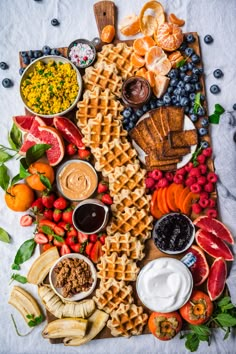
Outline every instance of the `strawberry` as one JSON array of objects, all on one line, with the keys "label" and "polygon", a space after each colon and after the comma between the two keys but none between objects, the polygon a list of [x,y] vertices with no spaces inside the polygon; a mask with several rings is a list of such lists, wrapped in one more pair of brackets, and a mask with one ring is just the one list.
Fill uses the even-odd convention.
[{"label": "strawberry", "polygon": [[155,184],[155,180],[151,177],[147,177],[146,179],[145,177],[145,182],[146,188],[151,189],[153,188]]},{"label": "strawberry", "polygon": [[94,263],[98,263],[99,260],[103,253],[102,250],[102,245],[100,241],[99,240],[93,245],[93,249],[92,247],[90,254],[90,258]]},{"label": "strawberry", "polygon": [[97,193],[101,194],[99,193],[105,193],[108,189],[108,187],[106,183],[105,182],[101,182],[98,184]]},{"label": "strawberry", "polygon": [[195,183],[191,185],[190,188],[191,192],[195,193],[199,193],[202,189],[202,186],[197,183]]},{"label": "strawberry", "polygon": [[218,176],[213,172],[209,172],[207,175],[207,180],[212,183],[216,183],[218,179]]},{"label": "strawberry", "polygon": [[42,252],[44,252],[51,248],[52,247],[54,247],[49,243],[45,243],[47,244],[43,244],[42,248]]},{"label": "strawberry", "polygon": [[56,223],[60,221],[62,216],[62,211],[58,209],[54,209],[53,214],[53,219]]},{"label": "strawberry", "polygon": [[43,233],[36,233],[34,237],[34,241],[38,244],[47,244],[48,242],[49,241],[47,236]]},{"label": "strawberry", "polygon": [[163,172],[160,170],[156,169],[151,172],[151,176],[149,177],[151,177],[155,180],[160,180],[163,176]]},{"label": "strawberry", "polygon": [[74,155],[76,154],[78,149],[77,148],[74,144],[71,143],[67,145],[66,148],[66,154],[70,156]]},{"label": "strawberry", "polygon": [[46,219],[53,220],[53,210],[51,209],[45,209],[43,213],[43,214]]},{"label": "strawberry", "polygon": [[81,244],[88,240],[89,235],[83,233],[79,231],[78,232],[78,239],[80,244],[81,242]]},{"label": "strawberry", "polygon": [[168,186],[169,184],[168,180],[166,180],[168,179],[164,177],[162,178],[158,181],[157,186],[159,188],[164,188]]},{"label": "strawberry", "polygon": [[182,184],[184,180],[184,176],[181,174],[176,174],[173,179],[173,182],[177,184]]},{"label": "strawberry", "polygon": [[67,232],[67,237],[73,236],[74,237],[78,237],[78,232],[74,226],[71,226]]},{"label": "strawberry", "polygon": [[62,210],[66,209],[67,205],[67,202],[65,198],[64,197],[60,197],[58,198],[54,201],[53,206],[54,208]]},{"label": "strawberry", "polygon": [[199,164],[204,164],[206,159],[206,156],[203,154],[201,154],[197,156],[197,160]]},{"label": "strawberry", "polygon": [[85,252],[88,256],[90,256],[91,251],[94,245],[93,243],[89,243],[86,245]]},{"label": "strawberry", "polygon": [[25,215],[23,215],[20,219],[20,225],[25,227],[27,226],[31,226],[34,220],[34,219],[31,215],[27,214]]},{"label": "strawberry", "polygon": [[65,230],[59,226],[57,224],[54,228],[54,233],[59,236],[64,237],[65,233]]},{"label": "strawberry", "polygon": [[99,234],[99,239],[102,245],[106,244],[105,243],[105,240],[107,236],[106,234],[101,234],[100,236]]},{"label": "strawberry", "polygon": [[204,186],[204,190],[209,193],[213,192],[214,191],[214,187],[213,183],[210,182],[208,183]]},{"label": "strawberry", "polygon": [[88,160],[91,154],[91,152],[87,149],[79,149],[78,151],[78,155],[80,159],[87,160]]},{"label": "strawberry", "polygon": [[58,240],[54,238],[53,241],[53,245],[57,247],[63,247],[61,246],[65,245],[65,240],[61,241]]},{"label": "strawberry", "polygon": [[203,152],[204,156],[209,157],[212,155],[212,149],[213,148],[209,147],[203,150]]},{"label": "strawberry", "polygon": [[96,242],[98,237],[97,234],[90,234],[89,237],[89,241],[93,243],[95,243]]},{"label": "strawberry", "polygon": [[60,221],[57,225],[64,229],[66,231],[68,231],[70,228],[70,224],[65,222],[66,221]]},{"label": "strawberry", "polygon": [[201,206],[197,203],[193,203],[195,204],[192,204],[192,211],[196,214],[200,214],[202,210]]},{"label": "strawberry", "polygon": [[53,221],[46,219],[41,219],[39,222],[38,227],[38,231],[40,232],[44,232],[43,229],[44,225],[45,226],[51,229],[51,231],[54,231],[56,225]]},{"label": "strawberry", "polygon": [[62,256],[68,254],[72,253],[71,252],[71,251],[68,245],[64,244],[63,244],[60,250],[60,255]]},{"label": "strawberry", "polygon": [[218,214],[216,209],[210,208],[209,208],[206,213],[208,217],[213,218],[217,218]]},{"label": "strawberry", "polygon": [[67,209],[63,211],[62,216],[62,220],[67,223],[72,224],[73,224],[72,218],[73,212],[73,208],[70,207],[68,208]]},{"label": "strawberry", "polygon": [[110,205],[114,202],[113,201],[110,195],[108,193],[103,195],[102,196],[101,201],[105,204]]},{"label": "strawberry", "polygon": [[55,194],[51,193],[50,194],[44,193],[42,196],[42,203],[44,206],[45,207],[49,209],[51,209],[53,206],[53,204],[56,198]]},{"label": "strawberry", "polygon": [[42,198],[40,198],[42,197],[38,198],[31,204],[31,208],[34,214],[42,213],[44,209],[44,206],[42,202]]},{"label": "strawberry", "polygon": [[70,246],[73,251],[77,253],[80,253],[81,251],[81,245],[78,243]]},{"label": "strawberry", "polygon": [[76,236],[67,236],[65,240],[65,242],[68,246],[72,246],[73,245],[78,244],[78,237]]}]

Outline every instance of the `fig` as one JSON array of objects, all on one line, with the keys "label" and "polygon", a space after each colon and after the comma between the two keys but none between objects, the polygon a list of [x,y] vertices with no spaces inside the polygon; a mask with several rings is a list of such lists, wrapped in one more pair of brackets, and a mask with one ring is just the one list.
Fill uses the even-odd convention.
[{"label": "fig", "polygon": [[225,260],[221,257],[217,258],[216,258],[211,267],[210,270],[207,282],[207,288],[208,294],[211,300],[213,301],[217,299],[222,293],[224,289],[227,275],[227,269]]},{"label": "fig", "polygon": [[234,244],[234,240],[232,234],[224,224],[218,220],[207,216],[201,216],[194,220],[194,225],[201,229],[212,233],[216,236],[225,241],[231,244]]}]

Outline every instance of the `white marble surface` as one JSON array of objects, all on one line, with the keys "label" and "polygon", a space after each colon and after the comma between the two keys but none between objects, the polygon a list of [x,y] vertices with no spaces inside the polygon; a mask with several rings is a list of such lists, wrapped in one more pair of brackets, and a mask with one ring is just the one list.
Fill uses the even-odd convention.
[{"label": "white marble surface", "polygon": [[[0,138],[0,143],[7,145],[7,134],[12,124],[11,116],[24,114],[24,108],[20,98],[18,86],[20,78],[18,71],[19,67],[18,52],[22,50],[35,49],[40,49],[46,44],[52,47],[59,47],[68,45],[71,41],[77,38],[85,38],[92,39],[98,34],[93,13],[93,0],[43,0],[39,2],[32,0],[0,0],[0,61],[6,61],[9,65],[9,69],[5,71],[0,70],[0,81],[7,76],[14,81],[14,87],[6,89],[0,84],[1,129]],[[10,290],[9,281],[11,273],[11,265],[16,251],[22,242],[32,236],[33,228],[23,228],[19,226],[20,213],[15,213],[6,208],[4,201],[4,193],[0,189],[0,226],[6,229],[12,237],[12,244],[1,244],[0,280],[0,353],[18,354],[87,353],[107,354],[144,353],[181,354],[189,352],[184,348],[184,341],[177,338],[169,342],[160,342],[150,335],[146,335],[127,339],[122,338],[105,340],[97,340],[78,348],[73,348],[49,344],[47,340],[43,340],[41,336],[42,325],[38,327],[27,337],[18,337],[15,332],[9,315],[13,312],[20,329],[26,333],[27,329],[22,323],[22,319],[11,306],[7,304]],[[186,20],[184,31],[198,31],[201,40],[206,79],[206,85],[208,94],[209,112],[212,112],[215,103],[219,103],[228,110],[232,110],[232,105],[236,102],[235,85],[236,70],[235,61],[236,55],[235,36],[236,0],[166,0],[162,2],[167,13],[173,12],[180,17]],[[235,337],[231,336],[229,340],[223,342],[223,332],[216,331],[210,348],[206,343],[202,343],[199,348],[198,353],[232,354],[236,352],[235,347]],[[118,10],[118,20],[128,14],[133,13],[138,13],[145,0],[115,0]],[[236,236],[236,224],[228,211],[220,204],[222,218]],[[214,83],[218,83],[222,90],[220,94],[215,96],[209,93],[209,86]],[[214,79],[212,71],[217,68],[221,68],[224,72],[224,77],[219,80]],[[215,42],[211,45],[204,44],[203,39],[205,34],[212,34]],[[17,172],[18,164],[14,161],[7,163],[13,177]],[[33,259],[23,264],[21,273],[25,275]],[[50,20],[55,17],[60,21],[60,26],[54,27],[50,25]],[[24,287],[37,296],[35,287],[31,284]],[[214,127],[212,134],[214,142],[218,127]]]}]

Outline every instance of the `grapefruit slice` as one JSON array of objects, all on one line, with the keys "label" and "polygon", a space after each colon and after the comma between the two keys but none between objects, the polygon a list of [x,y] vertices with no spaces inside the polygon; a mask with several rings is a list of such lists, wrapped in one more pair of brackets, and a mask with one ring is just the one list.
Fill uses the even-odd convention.
[{"label": "grapefruit slice", "polygon": [[63,117],[54,117],[53,122],[53,123],[55,127],[64,138],[66,140],[70,143],[74,144],[78,149],[84,149],[85,147],[83,142],[82,141],[83,136],[79,129],[72,121],[67,118]]},{"label": "grapefruit slice", "polygon": [[214,258],[217,258],[222,257],[226,260],[229,261],[233,261],[234,257],[231,251],[224,241],[219,238],[212,233],[201,229],[196,232],[195,237],[197,243],[199,247],[200,247],[207,253]]},{"label": "grapefruit slice", "polygon": [[231,233],[228,229],[223,223],[216,219],[208,217],[209,216],[201,216],[194,220],[194,225],[204,230],[211,232],[218,237],[223,240],[231,244],[234,244],[234,239]]},{"label": "grapefruit slice", "polygon": [[24,143],[23,143],[19,152],[19,154],[24,155],[25,155],[27,150],[33,145],[41,143],[39,127],[41,126],[45,126],[45,125],[44,121],[40,118],[36,116],[35,116],[32,124],[30,128],[29,133],[25,136]]},{"label": "grapefruit slice", "polygon": [[166,91],[169,84],[170,79],[168,77],[161,75],[155,75],[155,85],[153,87],[153,92],[157,98],[159,98],[163,96],[163,95]]},{"label": "grapefruit slice", "polygon": [[30,128],[31,128],[34,118],[34,116],[13,116],[13,120],[15,124],[20,130],[25,132],[29,132]]},{"label": "grapefruit slice", "polygon": [[163,23],[162,25],[161,23],[157,30],[154,34],[154,38],[158,46],[167,51],[173,51],[180,47],[180,46],[183,41],[183,33],[181,29],[176,25],[171,23]]},{"label": "grapefruit slice", "polygon": [[55,128],[51,127],[44,126],[40,126],[39,129],[40,133],[41,143],[50,144],[51,148],[50,149],[46,151],[48,161],[51,166],[55,166],[56,165],[63,159],[65,150],[64,146],[64,142],[62,137],[58,131]]},{"label": "grapefruit slice", "polygon": [[194,285],[197,286],[201,285],[207,278],[209,274],[209,268],[204,252],[198,246],[194,245],[192,245],[188,250],[187,252],[191,252],[196,257],[196,261],[190,268],[191,273],[192,273]]},{"label": "grapefruit slice", "polygon": [[144,56],[148,50],[150,48],[156,45],[155,41],[150,36],[146,36],[144,37],[138,38],[134,41],[133,46],[135,53],[141,56]]},{"label": "grapefruit slice", "polygon": [[211,300],[213,301],[217,299],[222,293],[224,289],[227,275],[227,267],[224,258],[220,257],[216,259],[215,260],[210,269],[209,278],[208,276],[207,284],[207,288],[208,294]]}]

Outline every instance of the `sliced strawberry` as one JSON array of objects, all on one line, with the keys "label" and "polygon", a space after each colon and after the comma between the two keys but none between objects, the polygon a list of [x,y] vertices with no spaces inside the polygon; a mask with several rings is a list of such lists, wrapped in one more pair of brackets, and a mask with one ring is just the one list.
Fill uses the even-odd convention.
[{"label": "sliced strawberry", "polygon": [[97,234],[90,234],[89,237],[89,241],[93,243],[95,243],[96,242],[98,238]]},{"label": "sliced strawberry", "polygon": [[88,240],[89,237],[90,236],[79,231],[78,232],[78,239],[80,244],[81,242],[81,244]]},{"label": "sliced strawberry", "polygon": [[73,208],[70,207],[63,211],[62,216],[62,220],[66,222],[66,223],[73,224],[72,218],[73,212]]},{"label": "sliced strawberry", "polygon": [[42,248],[42,252],[44,252],[48,250],[50,248],[54,246],[49,243],[45,243],[47,244],[43,244]]},{"label": "sliced strawberry", "polygon": [[34,241],[38,244],[47,244],[48,242],[49,241],[47,236],[43,233],[36,233],[34,237]]},{"label": "sliced strawberry", "polygon": [[80,253],[81,249],[81,247],[80,243],[78,243],[70,246],[73,251],[77,253]]},{"label": "sliced strawberry", "polygon": [[70,224],[65,222],[66,221],[60,221],[57,225],[64,229],[66,231],[68,231],[70,229],[71,225]]},{"label": "sliced strawberry", "polygon": [[74,237],[78,237],[78,232],[74,226],[71,226],[67,232],[67,237],[73,236]]},{"label": "sliced strawberry", "polygon": [[78,152],[79,158],[84,160],[88,160],[91,154],[91,152],[87,149],[79,149]]},{"label": "sliced strawberry", "polygon": [[54,231],[56,235],[63,237],[65,234],[65,230],[59,226],[57,224],[54,228]]},{"label": "sliced strawberry", "polygon": [[54,208],[62,210],[66,209],[67,205],[67,202],[65,198],[63,197],[59,197],[59,198],[55,200],[53,204]]},{"label": "sliced strawberry", "polygon": [[94,245],[90,253],[90,258],[94,263],[98,263],[99,260],[102,255],[102,245],[100,241],[98,239]]},{"label": "sliced strawberry", "polygon": [[71,247],[72,246],[76,244],[78,244],[78,237],[74,236],[67,236],[65,240],[66,244]]},{"label": "sliced strawberry", "polygon": [[56,223],[60,221],[62,217],[62,211],[59,209],[54,209],[53,214],[53,219]]},{"label": "sliced strawberry", "polygon": [[31,215],[27,214],[25,215],[23,215],[20,220],[20,225],[25,227],[30,226],[33,224],[34,219]]},{"label": "sliced strawberry", "polygon": [[87,244],[85,249],[85,253],[89,256],[90,256],[91,251],[94,245],[94,244],[90,242],[90,243]]},{"label": "sliced strawberry", "polygon": [[99,238],[99,239],[103,246],[105,244],[105,240],[107,236],[106,234],[102,234]]},{"label": "sliced strawberry", "polygon": [[46,219],[41,219],[39,222],[38,227],[38,231],[40,232],[44,232],[43,230],[43,226],[49,227],[52,230],[50,231],[54,231],[56,225],[53,221]]},{"label": "sliced strawberry", "polygon": [[54,238],[53,242],[54,246],[59,247],[61,247],[66,244],[65,241],[66,240],[60,241]]},{"label": "sliced strawberry", "polygon": [[60,250],[60,255],[62,256],[68,254],[72,253],[71,252],[71,250],[69,246],[65,244],[63,244]]}]

